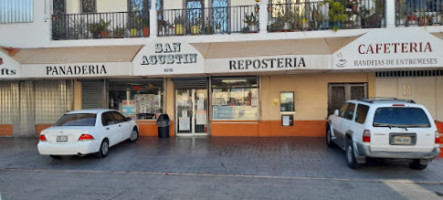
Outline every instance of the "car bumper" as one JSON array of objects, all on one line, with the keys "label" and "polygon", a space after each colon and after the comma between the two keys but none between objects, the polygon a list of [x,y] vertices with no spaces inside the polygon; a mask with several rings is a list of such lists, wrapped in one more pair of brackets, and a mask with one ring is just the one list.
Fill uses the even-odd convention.
[{"label": "car bumper", "polygon": [[37,148],[38,146],[38,150],[41,155],[83,155],[98,152],[99,148],[99,143],[97,146],[96,141],[83,141],[85,142],[65,143],[57,143],[39,142]]},{"label": "car bumper", "polygon": [[370,157],[379,158],[389,158],[410,159],[424,159],[431,160],[438,157],[440,153],[440,149],[438,147],[434,147],[432,151],[422,152],[402,151],[403,152],[383,151],[372,151],[369,145],[361,144],[356,144],[357,150],[356,154],[358,158]]}]

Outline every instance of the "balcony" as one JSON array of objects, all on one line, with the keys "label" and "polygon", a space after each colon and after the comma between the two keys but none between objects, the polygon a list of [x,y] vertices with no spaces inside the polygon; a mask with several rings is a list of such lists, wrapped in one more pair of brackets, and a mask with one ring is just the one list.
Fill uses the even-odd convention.
[{"label": "balcony", "polygon": [[362,0],[338,1],[328,0],[330,1],[305,2],[286,4],[272,4],[268,5],[268,32],[307,31],[323,30],[334,29],[334,30],[341,29],[377,28],[384,27],[385,16],[384,15],[385,8],[381,0]]},{"label": "balcony", "polygon": [[396,2],[396,25],[399,26],[441,26],[443,22],[443,0],[420,1],[420,0],[404,0]]},{"label": "balcony", "polygon": [[244,6],[220,7],[207,8],[179,9],[171,9],[159,11],[158,15],[161,16],[158,20],[158,36],[173,36],[196,35],[230,34],[231,33],[256,33],[260,30],[258,29],[259,19],[259,9],[258,5],[248,5]]},{"label": "balcony", "polygon": [[149,37],[150,33],[149,27],[149,12],[113,12],[111,13],[95,13],[73,14],[61,14],[52,16],[52,40],[59,40],[82,39],[97,38],[95,39],[104,38],[122,38],[145,37]]}]

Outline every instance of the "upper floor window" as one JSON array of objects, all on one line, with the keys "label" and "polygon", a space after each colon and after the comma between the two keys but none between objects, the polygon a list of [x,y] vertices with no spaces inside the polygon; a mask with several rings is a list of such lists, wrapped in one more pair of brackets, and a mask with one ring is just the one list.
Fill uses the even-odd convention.
[{"label": "upper floor window", "polygon": [[81,6],[82,10],[82,13],[93,13],[97,11],[96,8],[96,0],[81,0],[82,8]]},{"label": "upper floor window", "polygon": [[60,14],[64,14],[66,13],[65,0],[53,0],[53,14],[56,15]]},{"label": "upper floor window", "polygon": [[0,24],[15,23],[28,23],[33,22],[33,14],[34,16],[33,7],[33,0],[1,0],[0,3]]}]

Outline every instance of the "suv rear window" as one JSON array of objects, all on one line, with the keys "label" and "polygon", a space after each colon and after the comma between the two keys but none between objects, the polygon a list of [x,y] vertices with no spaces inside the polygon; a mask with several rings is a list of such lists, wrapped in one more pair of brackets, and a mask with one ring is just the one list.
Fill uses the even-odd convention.
[{"label": "suv rear window", "polygon": [[55,126],[95,126],[96,116],[96,114],[82,113],[75,113],[73,114],[66,114],[59,119],[54,125]]},{"label": "suv rear window", "polygon": [[378,108],[375,113],[374,118],[373,126],[376,127],[429,127],[431,126],[428,118],[424,111],[420,108],[413,108],[388,107],[384,108]]}]

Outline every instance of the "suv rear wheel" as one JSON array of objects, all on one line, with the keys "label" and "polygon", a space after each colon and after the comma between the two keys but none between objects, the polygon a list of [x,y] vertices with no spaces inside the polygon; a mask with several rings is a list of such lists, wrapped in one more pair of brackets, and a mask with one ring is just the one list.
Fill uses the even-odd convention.
[{"label": "suv rear wheel", "polygon": [[422,164],[420,160],[421,159],[416,159],[411,163],[410,164],[410,168],[417,170],[424,170],[427,166],[427,162],[426,164]]},{"label": "suv rear wheel", "polygon": [[354,169],[355,169],[359,168],[359,164],[357,162],[355,157],[354,150],[352,143],[352,139],[348,139],[346,143],[346,150],[345,148],[346,154],[346,160],[349,168]]}]

